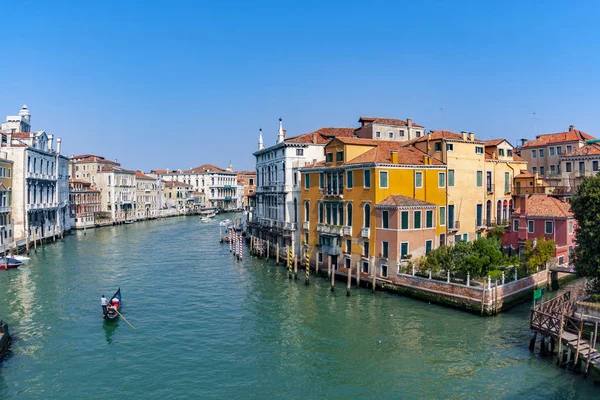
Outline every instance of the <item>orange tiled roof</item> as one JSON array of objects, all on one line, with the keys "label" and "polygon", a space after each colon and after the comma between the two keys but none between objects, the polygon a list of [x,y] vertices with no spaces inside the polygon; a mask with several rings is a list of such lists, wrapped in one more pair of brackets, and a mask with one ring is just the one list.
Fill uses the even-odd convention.
[{"label": "orange tiled roof", "polygon": [[[421,142],[429,140],[436,140],[440,139],[451,140],[458,140],[463,141],[465,140],[462,135],[457,133],[445,130],[438,130],[430,133],[417,139],[416,142]],[[485,142],[479,139],[475,139],[472,143],[478,143],[480,144]],[[468,135],[467,140],[468,142]]]},{"label": "orange tiled roof", "polygon": [[[373,123],[386,125],[397,126],[408,126],[408,122],[404,120],[388,118],[369,117],[365,116],[361,116],[358,122],[361,123],[369,124]],[[412,123],[412,127],[425,128],[418,124]]]},{"label": "orange tiled roof", "polygon": [[144,174],[140,171],[136,171],[136,179],[142,179],[153,180],[156,179],[149,176]]},{"label": "orange tiled roof", "polygon": [[485,146],[496,146],[500,144],[505,141],[510,144],[507,140],[503,138],[498,138],[500,139],[493,139],[485,141]]},{"label": "orange tiled roof", "polygon": [[337,137],[350,137],[354,135],[354,128],[349,128],[322,127],[312,132],[285,139],[285,143],[297,143],[320,144],[324,144],[328,143],[330,139]]},{"label": "orange tiled roof", "polygon": [[376,204],[376,207],[393,207],[397,208],[404,207],[436,207],[436,205],[432,203],[397,194],[393,194],[388,196]]},{"label": "orange tiled roof", "polygon": [[202,165],[197,167],[191,168],[193,169],[183,171],[183,173],[193,173],[214,172],[230,172],[223,169],[212,164],[204,164]]},{"label": "orange tiled roof", "polygon": [[578,156],[596,155],[600,155],[600,145],[596,143],[586,145],[580,148],[576,149],[569,153],[563,155],[563,157]]},{"label": "orange tiled roof", "polygon": [[101,166],[100,167],[100,172],[119,172],[130,173],[134,174],[137,172],[133,170],[128,170],[117,166],[107,165],[103,165]]},{"label": "orange tiled roof", "polygon": [[522,145],[521,148],[535,147],[546,146],[551,144],[555,144],[565,142],[582,141],[595,139],[596,138],[584,132],[574,129],[565,132],[537,135],[535,139],[527,142]]},{"label": "orange tiled roof", "polygon": [[69,184],[76,183],[82,184],[86,186],[91,186],[91,184],[90,182],[79,179],[69,179]]},{"label": "orange tiled roof", "polygon": [[168,182],[163,182],[164,187],[173,187],[178,186],[189,187],[193,187],[191,186],[193,185],[182,182],[176,181],[166,181]]},{"label": "orange tiled roof", "polygon": [[527,170],[520,170],[520,172],[519,174],[514,177],[516,178],[531,178],[535,176]]},{"label": "orange tiled roof", "polygon": [[94,163],[111,164],[116,166],[120,165],[119,163],[115,161],[109,160],[103,157],[94,155],[81,155],[79,156],[71,157],[71,159],[74,163],[78,164],[89,163]]},{"label": "orange tiled roof", "polygon": [[[573,217],[570,204],[544,194],[532,194],[527,197],[526,202],[526,215],[532,217],[542,217],[565,218],[569,218]],[[520,213],[520,208],[515,210],[515,213]]]},{"label": "orange tiled roof", "polygon": [[163,169],[159,169],[157,170],[151,170],[150,173],[154,173],[159,175],[163,175],[169,173],[169,170]]},{"label": "orange tiled roof", "polygon": [[391,163],[391,151],[398,151],[398,165],[425,165],[425,158],[429,157],[430,161],[430,165],[444,165],[443,163],[421,151],[413,147],[403,147],[400,142],[386,141],[374,141],[378,142],[376,147],[364,153],[349,161],[347,164],[376,163]]},{"label": "orange tiled roof", "polygon": [[525,162],[526,160],[522,158],[522,157],[518,155],[513,152],[513,160],[516,161]]},{"label": "orange tiled roof", "polygon": [[[365,145],[376,146],[381,143],[391,142],[389,141],[377,140],[373,139],[354,137],[338,137],[334,139],[341,141],[341,142],[345,144],[356,145]],[[392,142],[395,143],[400,143],[398,142]]]}]

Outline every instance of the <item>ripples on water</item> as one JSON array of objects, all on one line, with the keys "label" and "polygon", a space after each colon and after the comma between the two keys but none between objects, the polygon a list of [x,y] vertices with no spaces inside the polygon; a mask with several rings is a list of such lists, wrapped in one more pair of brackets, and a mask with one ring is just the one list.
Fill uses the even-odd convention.
[{"label": "ripples on water", "polygon": [[[250,257],[239,263],[232,259],[227,246],[218,244],[218,225],[199,223],[197,218],[188,217],[140,223],[75,233],[61,242],[37,250],[29,264],[14,271],[0,271],[0,317],[7,320],[15,339],[10,352],[0,365],[0,398],[114,398],[118,396],[133,399],[162,398],[255,398],[259,399],[356,398],[540,398],[597,398],[599,392],[587,381],[552,366],[550,361],[528,353],[528,304],[495,317],[483,318],[398,296],[355,289],[347,299],[343,283],[332,293],[326,280],[312,277],[310,286],[289,280],[285,268]],[[120,285],[123,295],[123,314],[137,329],[130,328],[124,321],[102,322],[99,295],[110,296]]]}]

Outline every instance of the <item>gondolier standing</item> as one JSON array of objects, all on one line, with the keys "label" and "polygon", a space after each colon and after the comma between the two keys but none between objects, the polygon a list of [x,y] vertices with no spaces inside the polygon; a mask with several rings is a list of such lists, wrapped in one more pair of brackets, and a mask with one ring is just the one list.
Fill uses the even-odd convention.
[{"label": "gondolier standing", "polygon": [[101,303],[103,311],[103,316],[105,317],[107,313],[108,298],[107,300],[103,294],[101,298]]}]

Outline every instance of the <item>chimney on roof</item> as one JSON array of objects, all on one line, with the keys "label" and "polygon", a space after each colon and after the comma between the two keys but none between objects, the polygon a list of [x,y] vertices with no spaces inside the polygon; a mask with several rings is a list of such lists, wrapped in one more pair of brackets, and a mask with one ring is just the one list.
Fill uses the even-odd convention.
[{"label": "chimney on roof", "polygon": [[318,133],[314,132],[312,134],[312,141],[315,145],[317,142],[317,134]]},{"label": "chimney on roof", "polygon": [[470,132],[468,135],[470,141],[474,141],[475,140],[475,136],[474,133]]},{"label": "chimney on roof", "polygon": [[526,138],[522,138],[520,139],[521,141],[521,146],[523,146],[528,140]]},{"label": "chimney on roof", "polygon": [[461,133],[462,139],[466,141],[467,139],[467,132],[465,131],[461,131]]},{"label": "chimney on roof", "polygon": [[259,151],[264,149],[262,133],[262,128],[259,129],[259,134],[258,149]]},{"label": "chimney on roof", "polygon": [[413,125],[413,122],[411,118],[407,118],[407,126],[410,127]]},{"label": "chimney on roof", "polygon": [[574,131],[575,129],[575,125],[570,125],[569,127],[569,131]]},{"label": "chimney on roof", "polygon": [[57,144],[56,153],[59,154],[60,154],[61,150],[61,143],[62,139],[60,137],[56,139]]},{"label": "chimney on roof", "polygon": [[391,163],[394,164],[398,164],[398,151],[396,150],[392,150],[391,152],[390,150],[390,155]]},{"label": "chimney on roof", "polygon": [[52,152],[53,148],[53,140],[54,138],[52,134],[49,134],[48,137],[48,141],[47,145],[49,153],[50,152]]}]

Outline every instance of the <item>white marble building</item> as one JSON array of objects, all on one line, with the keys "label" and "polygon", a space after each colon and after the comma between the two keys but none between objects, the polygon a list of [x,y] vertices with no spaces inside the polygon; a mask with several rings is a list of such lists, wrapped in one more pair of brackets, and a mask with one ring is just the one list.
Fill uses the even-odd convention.
[{"label": "white marble building", "polygon": [[[32,241],[35,233],[35,238],[47,238],[71,229],[71,223],[69,209],[68,157],[61,155],[61,138],[57,138],[54,147],[54,137],[43,131],[30,132],[30,115],[25,105],[17,117],[7,117],[7,121],[2,124],[2,146],[8,158],[14,162],[12,200],[12,208],[15,240],[19,241],[27,237]],[[22,129],[28,130],[25,132],[18,132]]]},{"label": "white marble building", "polygon": [[[242,207],[242,203],[238,194],[239,190],[237,179],[237,174],[233,171],[231,163],[226,170],[211,164],[205,164],[200,166],[186,170],[175,170],[160,174],[162,180],[166,182],[183,182],[192,186],[193,190],[205,194],[205,205],[209,207],[221,208],[225,210],[234,210]],[[243,196],[243,186],[241,190]]]},{"label": "white marble building", "polygon": [[298,169],[308,164],[324,160],[324,147],[331,138],[338,136],[354,136],[354,128],[322,128],[313,132],[293,137],[287,138],[280,118],[276,144],[265,148],[263,143],[262,128],[259,133],[258,151],[252,154],[256,157],[257,182],[256,187],[256,206],[251,225],[252,234],[260,237],[267,238],[284,246],[292,245],[295,252],[299,247],[300,241],[298,225],[300,218],[299,204],[300,200],[300,178]]}]

